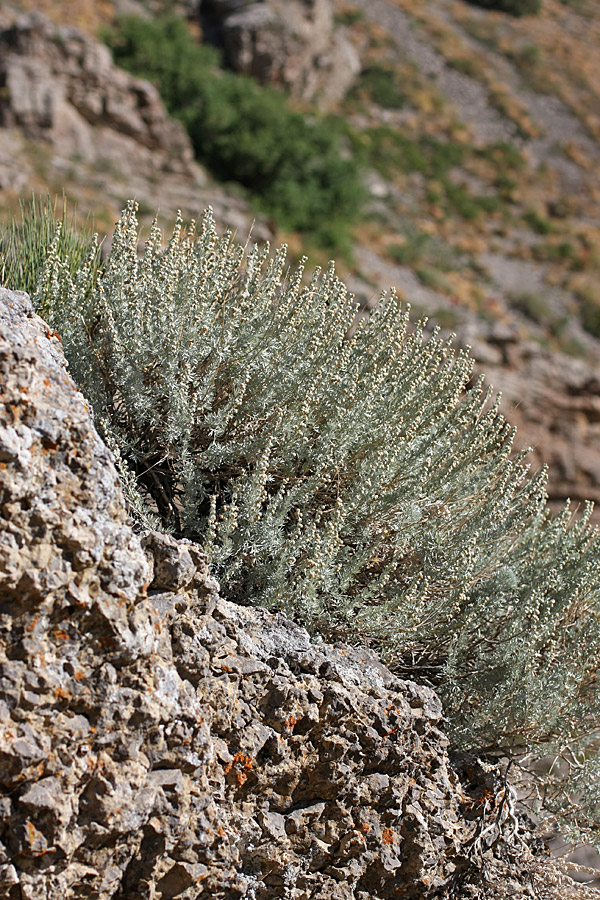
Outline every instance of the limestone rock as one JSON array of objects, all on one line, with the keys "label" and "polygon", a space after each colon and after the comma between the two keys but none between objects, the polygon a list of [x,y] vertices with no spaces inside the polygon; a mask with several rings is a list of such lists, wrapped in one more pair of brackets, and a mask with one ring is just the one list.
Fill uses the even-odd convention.
[{"label": "limestone rock", "polygon": [[210,182],[204,169],[194,161],[191,143],[181,124],[170,118],[154,86],[114,66],[107,47],[77,29],[56,24],[39,14],[24,15],[8,4],[0,4],[0,196],[6,206],[16,207],[17,195],[26,196],[41,189],[39,184],[64,185],[70,200],[84,214],[88,212],[104,222],[116,219],[126,200],[136,197],[148,217],[158,211],[171,215],[180,208],[185,218],[197,218],[207,205],[212,205],[216,218],[246,237],[252,227],[254,239],[269,240],[273,234],[263,218],[257,218],[241,196]]},{"label": "limestone rock", "polygon": [[[182,126],[169,118],[154,86],[115,67],[109,49],[75,29],[54,24],[42,16],[31,14],[18,18],[14,24],[0,31],[0,128],[20,128],[29,138],[49,140],[57,148],[68,144],[70,153],[90,159],[111,156],[120,148],[122,164],[130,167],[139,166],[142,161],[155,167],[188,174],[194,160],[190,141]],[[134,146],[138,152],[130,158]]]},{"label": "limestone rock", "polygon": [[200,15],[207,37],[224,46],[226,62],[236,71],[255,77],[261,82],[283,87],[294,96],[327,107],[343,98],[360,70],[360,60],[358,54],[341,29],[334,27],[332,0],[293,0],[283,3],[272,0],[249,2],[242,0],[209,0],[200,4]]},{"label": "limestone rock", "polygon": [[0,291],[0,893],[7,900],[211,898],[362,900],[401,898],[530,896],[528,884],[549,884],[547,871],[538,876],[535,862],[500,805],[489,820],[481,821],[482,801],[462,787],[449,759],[440,703],[432,690],[395,677],[367,649],[312,644],[307,632],[287,619],[223,601],[199,547],[154,532],[140,540],[131,530],[111,455],[96,433],[86,402],[69,377],[58,337],[34,314],[26,294]]}]

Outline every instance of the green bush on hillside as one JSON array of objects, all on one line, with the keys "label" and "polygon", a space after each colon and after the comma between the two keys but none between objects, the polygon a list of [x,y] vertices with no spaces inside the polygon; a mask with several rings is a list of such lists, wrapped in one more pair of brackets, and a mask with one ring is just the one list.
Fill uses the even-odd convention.
[{"label": "green bush on hillside", "polygon": [[238,182],[250,191],[257,206],[264,212],[272,215],[283,228],[308,233],[318,244],[337,249],[344,244],[349,227],[359,214],[363,197],[359,166],[355,160],[344,155],[340,139],[331,125],[316,117],[310,118],[292,109],[283,94],[271,88],[259,86],[251,78],[218,69],[215,50],[195,43],[183,19],[172,17],[145,20],[133,17],[121,18],[118,29],[107,36],[117,64],[156,83],[170,113],[182,121],[189,133],[197,156],[219,179]]},{"label": "green bush on hillside", "polygon": [[406,103],[406,98],[401,89],[401,78],[398,72],[388,64],[372,63],[361,72],[358,82],[350,96],[359,99],[366,95],[372,102],[385,109],[401,109]]},{"label": "green bush on hillside", "polygon": [[[367,643],[379,649],[398,672],[434,681],[444,701],[453,743],[482,755],[536,753],[564,761],[536,779],[548,809],[597,840],[600,808],[600,695],[597,678],[600,649],[600,540],[586,513],[577,519],[567,507],[556,517],[547,510],[544,472],[531,479],[523,457],[511,454],[512,431],[480,384],[471,387],[471,360],[435,334],[427,339],[392,291],[370,316],[355,322],[355,303],[333,271],[287,272],[284,248],[271,257],[267,248],[242,249],[229,234],[220,236],[208,211],[197,232],[178,221],[166,248],[155,223],[142,258],[138,257],[139,228],[132,203],[116,227],[110,253],[97,274],[93,243],[86,262],[74,271],[64,253],[60,233],[52,244],[33,297],[38,308],[61,335],[73,375],[93,405],[96,420],[118,448],[136,508],[157,512],[165,528],[203,543],[226,597],[284,612],[325,637]],[[8,257],[4,271],[16,271]]]},{"label": "green bush on hillside", "polygon": [[489,9],[504,12],[516,16],[533,15],[538,13],[541,9],[542,4],[541,0],[468,0],[474,4]]},{"label": "green bush on hillside", "polygon": [[583,291],[578,294],[578,304],[582,323],[585,330],[597,338],[600,338],[600,304],[596,298],[592,296],[590,292]]}]

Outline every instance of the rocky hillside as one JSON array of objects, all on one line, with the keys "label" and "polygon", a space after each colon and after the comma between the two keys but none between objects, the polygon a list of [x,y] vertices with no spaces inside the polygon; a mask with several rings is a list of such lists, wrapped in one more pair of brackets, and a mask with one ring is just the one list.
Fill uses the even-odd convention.
[{"label": "rocky hillside", "polygon": [[[288,90],[306,113],[317,103],[346,134],[347,152],[361,155],[369,197],[366,220],[354,229],[354,262],[345,273],[361,304],[373,305],[381,288],[396,286],[416,309],[472,347],[479,367],[503,394],[504,413],[519,427],[519,446],[534,446],[534,465],[549,464],[551,499],[600,499],[600,383],[595,371],[600,355],[600,179],[600,97],[600,21],[594,0],[544,0],[540,15],[517,18],[484,10],[463,0],[359,0],[353,3],[314,0],[286,5],[284,16],[276,3],[186,3],[192,29],[220,45],[229,65]],[[155,89],[114,68],[107,51],[91,37],[120,12],[157,13],[159,2],[37,3],[22,0],[0,8],[0,212],[4,215],[29,191],[67,192],[83,213],[93,209],[99,230],[109,227],[126,199],[136,195],[148,217],[159,207],[165,215],[180,207],[190,217],[212,203],[219,222],[247,233],[256,215],[240,190],[224,190],[192,157],[191,145],[181,128],[169,121]],[[58,30],[44,19],[22,20],[13,28],[17,13],[36,7],[60,22],[72,22],[86,31]],[[258,216],[253,235],[263,239],[277,231],[276,222]],[[282,233],[299,252],[303,241]]]},{"label": "rocky hillside", "polygon": [[199,546],[152,532],[140,538],[131,531],[112,457],[97,435],[84,399],[68,376],[58,337],[34,314],[27,295],[0,290],[0,827],[0,894],[7,900],[202,898],[361,900],[449,898],[568,900],[597,896],[558,872],[547,857],[533,855],[528,822],[517,815],[512,788],[473,761],[449,759],[440,703],[432,690],[395,677],[367,650],[312,644],[306,632],[285,618],[223,602]]},{"label": "rocky hillside", "polygon": [[[247,234],[255,217],[243,200],[211,183],[207,173],[194,161],[191,143],[183,128],[169,117],[155,87],[113,66],[109,49],[82,30],[58,24],[38,13],[19,15],[14,7],[0,6],[0,84],[3,92],[0,101],[0,212],[5,218],[18,208],[18,199],[35,193],[60,195],[64,192],[83,217],[93,212],[95,226],[102,234],[109,230],[126,200],[136,196],[147,218],[159,210],[182,210],[187,217],[194,217],[210,203],[223,221]],[[270,229],[257,223],[254,231],[259,239],[269,238]]]},{"label": "rocky hillside", "polygon": [[503,394],[505,414],[519,427],[520,446],[534,446],[537,461],[550,464],[552,498],[599,498],[597,341],[596,315],[599,307],[600,219],[598,212],[600,161],[597,70],[600,65],[600,20],[595,4],[544,2],[540,16],[521,19],[484,11],[467,3],[438,0],[425,5],[405,0],[357,2],[354,28],[371,34],[367,58],[393,72],[404,97],[399,109],[377,108],[372,69],[364,71],[358,110],[350,113],[368,127],[391,128],[418,142],[425,136],[444,144],[454,163],[447,170],[401,172],[392,180],[379,178],[377,210],[383,222],[371,226],[371,236],[356,252],[363,273],[375,283],[396,284],[415,307],[456,332],[461,342],[472,346],[480,368]]}]

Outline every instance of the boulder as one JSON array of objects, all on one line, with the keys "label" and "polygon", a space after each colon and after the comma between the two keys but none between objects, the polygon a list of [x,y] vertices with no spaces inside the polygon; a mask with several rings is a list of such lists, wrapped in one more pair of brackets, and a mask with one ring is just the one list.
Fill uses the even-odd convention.
[{"label": "boulder", "polygon": [[199,14],[207,38],[223,47],[227,64],[236,71],[252,76],[261,82],[281,87],[293,96],[328,107],[342,99],[360,71],[360,58],[342,30],[334,26],[332,0],[293,0],[284,4],[270,0],[251,2],[243,0],[206,0],[200,5]]},{"label": "boulder", "polygon": [[26,294],[0,290],[0,895],[7,900],[210,898],[365,900],[393,898],[570,896],[549,864],[530,855],[528,830],[518,818],[508,787],[474,763],[463,785],[449,757],[441,706],[433,690],[396,677],[367,649],[313,643],[305,630],[284,617],[224,601],[199,545],[154,532],[140,537],[132,530],[111,455],[98,436],[87,403],[68,375],[59,337],[36,316]]}]

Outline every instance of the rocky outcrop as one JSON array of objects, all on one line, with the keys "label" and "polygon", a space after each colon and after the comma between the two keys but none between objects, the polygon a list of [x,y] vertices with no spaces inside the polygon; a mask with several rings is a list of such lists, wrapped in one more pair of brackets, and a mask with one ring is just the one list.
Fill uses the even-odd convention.
[{"label": "rocky outcrop", "polygon": [[292,95],[326,107],[342,99],[360,70],[360,61],[357,53],[340,28],[334,27],[333,6],[332,0],[292,0],[283,4],[272,0],[203,0],[198,11],[207,38],[224,47],[226,63],[236,71],[255,77],[261,82],[283,87]]},{"label": "rocky outcrop", "polygon": [[189,174],[193,160],[191,144],[182,126],[169,118],[154,86],[115,67],[108,49],[76,29],[55,25],[42,16],[32,14],[21,18],[0,32],[0,128],[19,127],[29,138],[49,140],[56,147],[68,145],[70,154],[98,160],[118,153],[124,165],[131,167],[143,165]]},{"label": "rocky outcrop", "polygon": [[168,115],[154,86],[115,67],[107,47],[74,28],[58,25],[38,14],[21,15],[6,3],[0,7],[0,200],[5,207],[17,208],[17,197],[48,190],[58,193],[64,190],[83,214],[93,213],[100,230],[109,230],[126,201],[135,195],[147,219],[159,210],[170,217],[179,208],[186,218],[195,218],[210,204],[219,218],[246,237],[252,227],[254,237],[265,241],[273,235],[262,219],[256,220],[244,199],[210,182],[204,170],[194,161],[190,141],[182,126]]},{"label": "rocky outcrop", "polygon": [[395,677],[366,649],[312,644],[306,631],[285,618],[223,601],[198,546],[153,532],[140,539],[131,531],[111,456],[96,433],[86,402],[68,376],[59,340],[34,313],[27,295],[0,290],[0,895],[10,900],[137,898],[356,898],[499,897],[531,896],[523,875],[546,890],[536,896],[559,897],[558,876],[530,855],[506,788],[482,773],[468,789],[450,763],[439,701],[432,690]]}]

